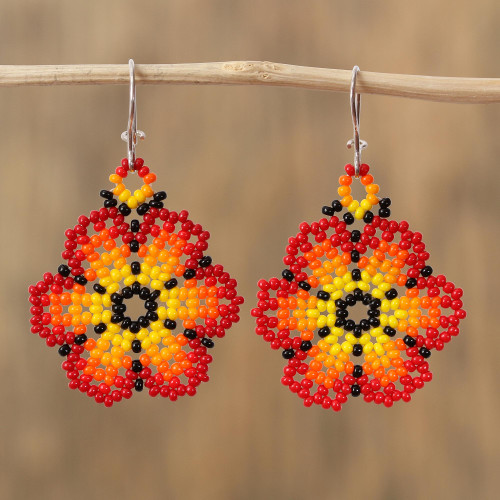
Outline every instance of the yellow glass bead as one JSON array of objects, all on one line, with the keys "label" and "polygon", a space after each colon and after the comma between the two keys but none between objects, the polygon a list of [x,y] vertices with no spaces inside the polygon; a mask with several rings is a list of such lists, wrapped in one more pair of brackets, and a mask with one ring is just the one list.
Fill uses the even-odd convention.
[{"label": "yellow glass bead", "polygon": [[161,268],[158,266],[154,266],[151,270],[149,274],[152,280],[158,280],[161,273]]},{"label": "yellow glass bead", "polygon": [[363,219],[364,215],[365,215],[365,211],[363,208],[359,207],[355,210],[354,215],[355,219],[359,220]]},{"label": "yellow glass bead", "polygon": [[139,203],[135,196],[130,196],[127,200],[126,202],[128,206],[130,209],[134,209],[138,207],[139,205]]},{"label": "yellow glass bead", "polygon": [[398,309],[394,312],[394,316],[398,319],[406,319],[408,316],[408,312],[404,310],[400,309]]},{"label": "yellow glass bead", "polygon": [[136,334],[136,338],[141,341],[148,337],[149,333],[149,331],[145,328],[141,328],[139,332]]},{"label": "yellow glass bead", "polygon": [[106,292],[111,295],[112,294],[117,292],[120,290],[120,286],[119,283],[115,283],[117,282],[113,283],[106,288]]},{"label": "yellow glass bead", "polygon": [[342,290],[337,290],[331,294],[331,300],[334,301],[338,299],[341,299],[343,295]]},{"label": "yellow glass bead", "polygon": [[383,335],[383,328],[379,327],[377,327],[371,329],[370,333],[373,337],[377,337]]},{"label": "yellow glass bead", "polygon": [[104,310],[101,316],[103,324],[104,323],[110,323],[112,314],[112,311],[108,310]]},{"label": "yellow glass bead", "polygon": [[330,328],[334,327],[337,317],[333,314],[329,314],[327,317],[327,326]]},{"label": "yellow glass bead", "polygon": [[111,276],[106,276],[108,277],[101,278],[99,282],[101,286],[105,287],[105,288],[113,283],[113,278],[112,280]]},{"label": "yellow glass bead", "polygon": [[333,283],[334,284],[329,284],[324,286],[323,288],[325,292],[332,293],[336,291],[335,279]]},{"label": "yellow glass bead", "polygon": [[319,300],[318,301],[317,305],[317,309],[319,312],[323,312],[327,310],[327,305],[325,301]]},{"label": "yellow glass bead", "polygon": [[349,333],[348,332],[345,336],[345,340],[350,343],[354,345],[355,344],[359,341],[358,340],[353,334]]},{"label": "yellow glass bead", "polygon": [[[371,281],[373,285],[377,287],[381,284],[383,283],[383,281],[384,277],[382,273],[377,273],[375,276],[371,277]],[[367,272],[368,276],[370,275]],[[363,276],[363,273],[362,274]]]},{"label": "yellow glass bead", "polygon": [[111,323],[107,326],[107,333],[115,334],[120,332],[121,330],[121,329],[120,325]]},{"label": "yellow glass bead", "polygon": [[372,209],[372,204],[366,199],[365,199],[361,201],[360,206],[364,211],[368,211]]},{"label": "yellow glass bead", "polygon": [[381,300],[385,297],[385,293],[381,290],[378,288],[374,288],[371,292],[372,296]]},{"label": "yellow glass bead", "polygon": [[171,274],[169,273],[165,273],[163,272],[159,274],[157,278],[158,279],[163,282],[166,282],[170,280],[171,278]]},{"label": "yellow glass bead", "polygon": [[103,311],[103,307],[100,305],[93,305],[89,307],[89,311],[93,314],[98,314],[102,312]]},{"label": "yellow glass bead", "polygon": [[354,212],[359,206],[359,201],[355,200],[354,200],[350,202],[347,208],[350,212]]},{"label": "yellow glass bead", "polygon": [[123,339],[121,346],[123,350],[127,352],[131,350],[131,348],[132,344],[130,340]]},{"label": "yellow glass bead", "polygon": [[363,291],[365,292],[369,292],[371,288],[369,284],[365,282],[361,281],[359,281],[358,284],[358,288]]},{"label": "yellow glass bead", "polygon": [[124,189],[118,196],[119,200],[122,202],[128,202],[126,201],[130,198],[131,194],[130,190],[126,189]]},{"label": "yellow glass bead", "polygon": [[149,276],[143,273],[140,274],[136,276],[137,280],[141,285],[145,286],[149,284],[150,280]]},{"label": "yellow glass bead", "polygon": [[179,317],[178,316],[177,310],[178,309],[169,307],[167,310],[167,313],[168,319],[175,320]]},{"label": "yellow glass bead", "polygon": [[338,339],[339,338],[335,335],[331,334],[325,337],[324,340],[328,345],[328,349],[329,347],[329,346],[334,344],[337,343]]},{"label": "yellow glass bead", "polygon": [[127,276],[123,281],[124,285],[129,287],[133,285],[136,281],[136,276],[131,274],[132,275]]},{"label": "yellow glass bead", "polygon": [[378,343],[377,343],[375,344],[374,345],[374,350],[377,355],[382,356],[385,352],[385,351],[382,345]]},{"label": "yellow glass bead", "polygon": [[157,331],[163,329],[164,324],[160,321],[158,320],[150,323],[150,328],[153,330]]},{"label": "yellow glass bead", "polygon": [[158,300],[161,302],[166,302],[169,296],[169,292],[167,289],[163,289],[161,292]]},{"label": "yellow glass bead", "polygon": [[125,330],[122,335],[124,339],[130,341],[130,342],[134,340],[135,338],[135,334],[134,334],[128,330]]},{"label": "yellow glass bead", "polygon": [[123,278],[125,278],[132,275],[131,265],[127,264],[123,266],[122,266],[120,270],[120,272]]},{"label": "yellow glass bead", "polygon": [[139,203],[143,203],[146,199],[146,197],[143,192],[139,189],[138,189],[134,191],[134,196]]},{"label": "yellow glass bead", "polygon": [[351,281],[345,285],[344,290],[348,293],[352,292],[353,291],[357,288],[357,282],[353,281]]},{"label": "yellow glass bead", "polygon": [[150,285],[151,287],[152,288],[156,290],[160,290],[163,288],[164,284],[159,280],[152,280]]},{"label": "yellow glass bead", "polygon": [[163,321],[166,319],[167,319],[167,310],[164,306],[160,306],[156,311],[160,320]]},{"label": "yellow glass bead", "polygon": [[116,282],[121,281],[122,277],[122,276],[121,272],[117,269],[112,269],[110,273],[110,277]]},{"label": "yellow glass bead", "polygon": [[98,325],[100,322],[101,324],[101,315],[100,313],[96,313],[92,315],[91,324],[96,325]]},{"label": "yellow glass bead", "polygon": [[350,354],[353,350],[353,345],[350,343],[346,341],[344,342],[343,342],[341,346],[343,352],[344,351],[346,354]]},{"label": "yellow glass bead", "polygon": [[398,320],[394,317],[396,316],[390,316],[388,319],[388,323],[390,327],[395,328],[397,328],[399,324]]},{"label": "yellow glass bead", "polygon": [[384,334],[377,337],[377,340],[380,344],[384,344],[390,341],[390,337],[388,335]]},{"label": "yellow glass bead", "polygon": [[114,335],[111,341],[111,342],[113,346],[117,346],[121,345],[122,341],[123,340],[121,335],[117,334],[115,335]]},{"label": "yellow glass bead", "polygon": [[318,328],[322,328],[326,326],[327,322],[327,317],[324,315],[320,315],[317,320],[317,326]]},{"label": "yellow glass bead", "polygon": [[330,355],[335,356],[340,352],[342,348],[341,348],[340,344],[337,343],[333,345],[332,346],[329,352]]},{"label": "yellow glass bead", "polygon": [[359,343],[362,345],[364,345],[371,341],[371,335],[368,333],[364,333],[359,339]]},{"label": "yellow glass bead", "polygon": [[375,345],[371,342],[367,342],[363,347],[363,350],[364,354],[368,354],[369,353],[373,350],[374,346]]},{"label": "yellow glass bead", "polygon": [[388,325],[388,316],[386,314],[382,314],[379,316],[379,320],[382,327],[384,327]]}]

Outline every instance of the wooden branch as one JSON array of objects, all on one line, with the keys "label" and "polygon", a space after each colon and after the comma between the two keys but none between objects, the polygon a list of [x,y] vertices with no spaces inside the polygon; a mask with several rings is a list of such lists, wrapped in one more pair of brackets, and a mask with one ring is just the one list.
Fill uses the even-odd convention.
[{"label": "wooden branch", "polygon": [[[136,64],[136,83],[141,84],[265,85],[293,87],[310,89],[348,92],[350,87],[351,70],[344,70],[298,66],[268,62],[252,61],[222,62],[183,64]],[[364,71],[360,71],[357,78],[356,91],[360,93],[388,95],[435,101],[463,103],[500,103],[500,78],[459,78],[377,73]],[[129,82],[129,64],[119,65],[63,65],[29,66],[7,65],[0,66],[0,87],[35,85],[44,85],[125,84]]]}]

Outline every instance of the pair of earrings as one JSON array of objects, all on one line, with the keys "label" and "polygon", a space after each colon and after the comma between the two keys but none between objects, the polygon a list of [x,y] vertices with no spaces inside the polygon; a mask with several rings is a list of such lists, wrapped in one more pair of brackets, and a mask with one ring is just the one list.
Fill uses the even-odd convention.
[{"label": "pair of earrings", "polygon": [[[134,65],[130,60],[130,108],[128,130],[121,135],[128,143],[128,155],[109,178],[114,187],[101,191],[102,207],[78,218],[78,223],[65,232],[63,260],[56,273],[45,273],[40,281],[29,287],[32,332],[59,350],[70,386],[108,407],[147,388],[151,396],[161,396],[174,401],[180,396],[196,394],[198,385],[209,380],[208,371],[212,349],[239,317],[243,297],[237,295],[237,283],[221,265],[215,263],[207,253],[210,233],[190,219],[187,211],[174,212],[165,207],[166,192],[153,190],[156,175],[135,154],[136,141],[145,135],[137,129]],[[251,312],[256,321],[256,332],[287,360],[281,382],[302,399],[305,406],[318,405],[338,412],[349,397],[363,396],[363,400],[391,407],[396,400],[409,401],[415,391],[432,379],[429,362],[432,351],[440,351],[459,331],[459,323],[466,316],[462,302],[462,290],[428,266],[429,254],[419,232],[412,231],[407,222],[391,220],[391,199],[382,198],[367,165],[361,163],[361,151],[367,144],[359,138],[360,95],[355,92],[358,67],[354,67],[350,93],[354,138],[347,144],[355,150],[354,165],[347,165],[339,181],[338,198],[322,208],[323,217],[316,222],[300,224],[298,233],[289,239],[281,275],[258,282],[257,305]],[[367,196],[360,202],[351,195],[351,183],[360,179]],[[128,175],[137,174],[144,184],[132,193],[125,185]],[[143,302],[144,312],[137,318],[130,314],[131,299]],[[358,304],[365,310],[365,318],[355,321],[351,313]]]}]

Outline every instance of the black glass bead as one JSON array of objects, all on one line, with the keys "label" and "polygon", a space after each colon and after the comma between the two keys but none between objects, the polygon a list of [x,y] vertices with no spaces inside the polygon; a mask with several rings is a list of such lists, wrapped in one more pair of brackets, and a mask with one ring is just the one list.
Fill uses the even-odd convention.
[{"label": "black glass bead", "polygon": [[164,322],[165,329],[166,328],[170,330],[174,330],[176,327],[177,326],[176,321],[168,319],[167,318]]},{"label": "black glass bead", "polygon": [[296,352],[292,349],[287,349],[282,352],[282,354],[283,358],[288,359],[290,359],[294,357],[295,353]]},{"label": "black glass bead", "polygon": [[139,251],[140,246],[139,242],[135,240],[132,240],[129,244],[130,250],[135,253]]},{"label": "black glass bead", "polygon": [[158,303],[154,301],[148,300],[147,300],[144,305],[147,310],[150,311],[156,311],[158,307]]},{"label": "black glass bead", "polygon": [[373,299],[371,295],[369,293],[365,293],[363,297],[361,303],[366,306],[370,305]]},{"label": "black glass bead", "polygon": [[58,273],[62,275],[60,276],[67,277],[68,277],[70,273],[71,272],[69,267],[66,265],[60,265],[58,268]]},{"label": "black glass bead", "polygon": [[301,281],[298,283],[298,287],[306,291],[309,291],[311,289],[311,285],[305,281]]},{"label": "black glass bead", "polygon": [[417,284],[417,280],[414,278],[409,278],[405,284],[406,288],[410,289],[415,287]]},{"label": "black glass bead", "polygon": [[155,193],[154,192],[153,199],[157,201],[161,201],[167,198],[167,193],[164,191],[159,191]]},{"label": "black glass bead", "polygon": [[361,365],[355,365],[353,369],[353,374],[352,372],[353,377],[357,378],[361,377],[363,373],[363,369]]},{"label": "black glass bead", "polygon": [[160,296],[161,292],[159,290],[155,290],[151,292],[149,296],[149,300],[155,301],[153,300],[155,300]]},{"label": "black glass bead", "polygon": [[121,328],[124,329],[124,330],[129,328],[131,324],[132,321],[130,317],[125,317],[121,324]]},{"label": "black glass bead", "polygon": [[349,225],[353,224],[355,219],[354,220],[354,216],[349,212],[348,212],[343,215],[343,219],[346,224]]},{"label": "black glass bead", "polygon": [[133,362],[132,360],[131,370],[137,373],[141,372],[143,368],[142,362],[138,360],[134,360]]},{"label": "black glass bead", "polygon": [[133,353],[140,353],[141,351],[141,342],[138,340],[134,340],[131,345]]},{"label": "black glass bead", "polygon": [[204,256],[203,258],[199,260],[199,263],[200,267],[204,268],[210,266],[212,262],[212,258],[209,256]]},{"label": "black glass bead", "polygon": [[122,295],[124,299],[128,299],[132,298],[133,294],[132,290],[130,287],[126,287],[122,289]]},{"label": "black glass bead", "polygon": [[131,288],[132,292],[134,295],[138,295],[139,294],[141,290],[141,286],[139,282],[136,282],[132,284]]},{"label": "black glass bead", "polygon": [[348,305],[345,301],[341,299],[337,299],[336,301],[335,299],[335,305],[337,309],[346,309]]},{"label": "black glass bead", "polygon": [[363,332],[363,331],[360,325],[356,325],[354,328],[353,333],[354,337],[359,338],[362,336]]},{"label": "black glass bead", "polygon": [[112,309],[113,312],[117,314],[123,314],[126,310],[127,309],[125,304],[113,304]]},{"label": "black glass bead", "polygon": [[139,332],[141,328],[138,322],[136,321],[131,321],[131,323],[129,327],[130,332],[134,333],[138,333]]},{"label": "black glass bead", "polygon": [[177,279],[173,278],[166,282],[164,286],[168,290],[172,289],[177,286],[178,282],[177,283]]},{"label": "black glass bead", "polygon": [[326,326],[324,327],[323,327],[318,330],[318,334],[320,338],[324,338],[328,336],[330,333],[330,328]]},{"label": "black glass bead", "polygon": [[361,344],[355,344],[353,347],[353,355],[356,356],[361,356],[361,355],[363,352],[363,348]]},{"label": "black glass bead", "polygon": [[303,351],[307,352],[308,351],[312,348],[312,343],[309,341],[302,341],[301,346],[300,344],[300,349]]},{"label": "black glass bead", "polygon": [[196,339],[197,337],[196,331],[191,329],[186,329],[183,333],[184,336],[190,340]]},{"label": "black glass bead", "polygon": [[101,334],[105,332],[107,328],[106,324],[102,323],[99,324],[94,326],[94,332],[98,334]]},{"label": "black glass bead", "polygon": [[150,207],[149,206],[147,203],[143,203],[136,209],[137,213],[142,216],[143,215],[148,211]]},{"label": "black glass bead", "polygon": [[353,230],[351,234],[351,241],[354,242],[359,242],[361,237],[361,232],[358,230]]},{"label": "black glass bead", "polygon": [[343,208],[341,203],[339,200],[336,200],[332,201],[331,205],[335,212],[341,212]]},{"label": "black glass bead", "polygon": [[123,203],[119,205],[118,209],[122,215],[126,216],[130,215],[131,211],[131,210],[126,203]]},{"label": "black glass bead", "polygon": [[416,339],[408,335],[406,335],[403,339],[403,340],[407,346],[412,347],[414,347],[416,344]]},{"label": "black glass bead", "polygon": [[282,271],[282,277],[288,281],[290,282],[293,281],[294,277],[293,273],[288,269],[286,269]]},{"label": "black glass bead", "polygon": [[357,302],[355,296],[351,294],[348,294],[345,298],[345,302],[346,302],[348,306],[354,306],[356,303]]},{"label": "black glass bead", "polygon": [[333,216],[335,212],[335,210],[330,206],[323,206],[322,209],[322,213],[327,216]]},{"label": "black glass bead", "polygon": [[164,206],[163,202],[155,200],[153,200],[149,201],[149,207],[160,209],[164,207]]},{"label": "black glass bead", "polygon": [[116,304],[122,304],[123,300],[123,298],[120,294],[115,292],[116,293],[111,294],[110,298],[113,303]]},{"label": "black glass bead", "polygon": [[154,311],[148,311],[145,316],[148,321],[151,322],[158,321],[159,317],[157,313]]},{"label": "black glass bead", "polygon": [[100,294],[104,294],[106,293],[106,289],[102,285],[95,283],[93,286],[94,291]]},{"label": "black glass bead", "polygon": [[381,300],[377,298],[373,298],[371,302],[370,303],[370,309],[377,309],[381,307]]},{"label": "black glass bead", "polygon": [[135,233],[139,231],[140,229],[140,223],[137,219],[133,219],[130,224],[130,227],[131,231]]},{"label": "black glass bead", "polygon": [[137,392],[141,392],[143,390],[144,384],[142,379],[140,378],[139,378],[135,380],[135,386],[134,384],[135,389]]},{"label": "black glass bead", "polygon": [[140,289],[139,296],[142,300],[148,301],[146,300],[150,299],[150,292],[148,288],[144,287]]},{"label": "black glass bead", "polygon": [[357,384],[353,384],[351,388],[351,395],[354,397],[358,397],[361,393],[361,389],[359,385]]},{"label": "black glass bead", "polygon": [[71,350],[70,346],[66,344],[63,344],[58,350],[59,355],[64,356],[68,356],[66,355],[70,354]]},{"label": "black glass bead", "polygon": [[121,323],[124,319],[124,315],[122,314],[113,314],[111,318],[111,323],[116,324],[117,324]]},{"label": "black glass bead", "polygon": [[391,337],[395,336],[396,332],[397,331],[393,328],[389,326],[385,326],[383,330],[384,334],[389,335],[387,336]]},{"label": "black glass bead", "polygon": [[370,328],[370,324],[369,320],[366,319],[362,319],[359,323],[359,325],[362,329],[364,331],[368,331]]},{"label": "black glass bead", "polygon": [[353,320],[349,319],[345,322],[344,329],[347,331],[353,331],[356,325],[356,324]]},{"label": "black glass bead", "polygon": [[206,337],[201,339],[201,343],[204,347],[208,348],[212,348],[214,347],[214,343],[212,339]]},{"label": "black glass bead", "polygon": [[102,198],[109,199],[113,199],[113,193],[111,191],[105,190],[101,190],[100,193],[99,193]]},{"label": "black glass bead", "polygon": [[196,275],[196,271],[193,269],[186,269],[186,270],[183,275],[183,278],[187,280],[194,278]]},{"label": "black glass bead", "polygon": [[375,328],[380,326],[380,321],[378,317],[371,317],[369,320],[370,325]]},{"label": "black glass bead", "polygon": [[351,255],[351,261],[355,263],[359,262],[360,258],[360,253],[356,250],[352,250]]},{"label": "black glass bead", "polygon": [[421,347],[419,350],[419,354],[423,357],[425,358],[429,358],[431,355],[431,351],[425,347]]},{"label": "black glass bead", "polygon": [[398,296],[398,291],[392,288],[386,292],[385,295],[388,300],[392,300]]},{"label": "black glass bead", "polygon": [[150,324],[150,323],[149,319],[145,316],[142,315],[138,317],[137,322],[141,328],[147,328]]},{"label": "black glass bead", "polygon": [[352,279],[355,281],[360,281],[361,279],[361,271],[358,269],[353,269],[351,275],[352,273]]},{"label": "black glass bead", "polygon": [[86,285],[88,281],[85,277],[84,275],[79,275],[75,277],[74,280],[77,284],[84,286]]},{"label": "black glass bead", "polygon": [[430,266],[426,266],[421,270],[421,274],[423,277],[427,277],[431,275],[433,271],[432,267]]},{"label": "black glass bead", "polygon": [[345,319],[349,316],[349,312],[348,311],[344,309],[341,309],[336,311],[336,317],[338,318]]},{"label": "black glass bead", "polygon": [[391,200],[388,198],[383,198],[379,200],[379,206],[382,208],[388,208],[391,204]]},{"label": "black glass bead", "polygon": [[376,318],[380,316],[380,310],[378,309],[369,309],[367,312],[368,316],[371,318]]},{"label": "black glass bead", "polygon": [[83,345],[87,340],[87,335],[85,334],[80,334],[76,336],[75,339],[74,343],[78,345]]},{"label": "black glass bead", "polygon": [[105,200],[103,205],[106,209],[107,208],[115,207],[118,203],[116,199],[112,199],[108,200]]},{"label": "black glass bead", "polygon": [[330,298],[330,293],[323,291],[318,291],[317,296],[317,298],[321,300],[328,301]]},{"label": "black glass bead", "polygon": [[368,211],[364,214],[363,221],[368,224],[371,223],[374,217],[374,214],[370,211]]},{"label": "black glass bead", "polygon": [[334,327],[340,328],[345,326],[346,320],[342,318],[338,317],[337,317],[334,325],[336,326]]},{"label": "black glass bead", "polygon": [[[353,291],[353,295],[356,301],[362,301],[364,296],[363,291],[358,288]],[[355,271],[359,271],[359,269],[354,269],[353,272]]]},{"label": "black glass bead", "polygon": [[391,213],[390,209],[388,208],[380,208],[378,212],[379,216],[382,218],[386,218],[390,217]]},{"label": "black glass bead", "polygon": [[141,267],[139,262],[135,261],[131,263],[131,267],[132,273],[133,275],[137,275],[141,273]]}]

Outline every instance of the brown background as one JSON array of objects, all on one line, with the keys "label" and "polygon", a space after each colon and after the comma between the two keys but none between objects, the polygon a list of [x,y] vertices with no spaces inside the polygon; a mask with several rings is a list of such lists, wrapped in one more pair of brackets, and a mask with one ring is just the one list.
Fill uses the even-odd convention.
[{"label": "brown background", "polygon": [[[353,159],[344,144],[352,134],[347,95],[280,88],[175,86],[138,87],[139,127],[149,135],[138,151],[159,175],[159,185],[169,191],[169,209],[186,209],[212,233],[210,254],[237,278],[246,301],[241,321],[217,347],[209,384],[204,384],[196,397],[172,402],[141,395],[107,410],[67,387],[58,355],[29,333],[27,286],[59,264],[64,230],[99,203],[98,190],[108,186],[107,176],[127,150],[119,135],[125,129],[128,105],[126,86],[0,88],[1,224],[1,432],[0,497],[5,499],[162,498],[174,499],[495,498],[499,461],[498,303],[499,105],[441,104],[378,96],[363,97],[362,136],[370,145],[364,156],[393,204],[393,215],[421,231],[432,254],[431,265],[463,287],[468,315],[460,337],[433,358],[434,381],[408,403],[388,409],[354,400],[339,415],[317,408],[307,409],[280,384],[283,359],[254,334],[249,311],[253,306],[257,279],[280,273],[286,241],[302,220],[315,220],[322,205],[333,198],[342,166]],[[299,0],[121,1],[0,1],[0,62],[10,64],[126,63],[131,56],[138,63],[194,62],[250,59],[349,69],[356,63],[364,70],[451,76],[499,77],[498,1],[494,0],[435,2]]]}]

